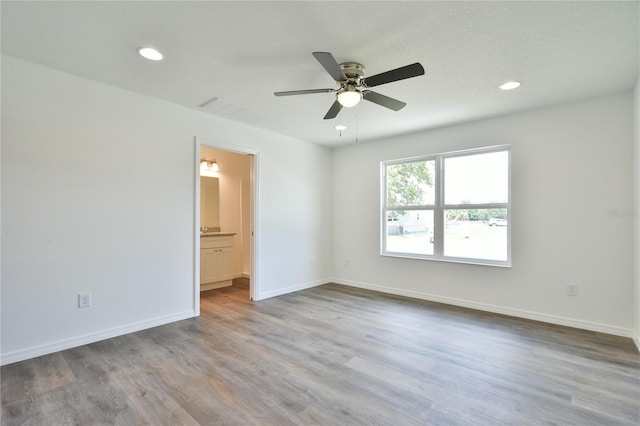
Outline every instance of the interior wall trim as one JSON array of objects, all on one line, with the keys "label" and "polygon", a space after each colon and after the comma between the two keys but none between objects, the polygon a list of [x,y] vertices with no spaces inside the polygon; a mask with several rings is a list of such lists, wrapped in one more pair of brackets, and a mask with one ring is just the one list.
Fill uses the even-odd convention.
[{"label": "interior wall trim", "polygon": [[446,304],[494,313],[559,325],[630,338],[634,339],[636,346],[640,349],[637,338],[635,337],[632,329],[600,323],[530,311],[476,302],[455,298],[394,288],[356,281],[334,278],[331,282],[348,286],[372,290],[390,294],[402,296]]},{"label": "interior wall trim", "polygon": [[0,354],[0,365],[5,365],[73,348],[111,338],[120,336],[147,329],[194,317],[196,313],[192,310],[185,311],[141,321],[100,331],[64,339],[6,353]]}]

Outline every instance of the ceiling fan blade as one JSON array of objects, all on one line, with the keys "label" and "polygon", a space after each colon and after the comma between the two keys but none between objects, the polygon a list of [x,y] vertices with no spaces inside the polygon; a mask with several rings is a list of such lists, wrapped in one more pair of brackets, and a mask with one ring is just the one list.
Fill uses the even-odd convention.
[{"label": "ceiling fan blade", "polygon": [[345,79],[342,73],[340,66],[336,61],[332,54],[328,52],[312,52],[313,55],[324,68],[331,76],[335,81],[341,81]]},{"label": "ceiling fan blade", "polygon": [[306,94],[325,93],[334,92],[337,90],[333,89],[309,89],[307,90],[283,91],[279,92],[274,92],[275,97],[276,96],[284,96],[299,95]]},{"label": "ceiling fan blade", "polygon": [[374,87],[379,85],[401,80],[418,76],[425,74],[425,70],[420,63],[415,63],[410,65],[409,65],[381,73],[364,79],[364,84],[368,87]]},{"label": "ceiling fan blade", "polygon": [[329,110],[324,117],[325,121],[327,119],[332,119],[336,117],[341,110],[342,109],[342,105],[336,100],[330,108]]},{"label": "ceiling fan blade", "polygon": [[398,111],[406,106],[406,103],[373,91],[364,91],[363,94],[363,98],[366,100],[396,111]]}]

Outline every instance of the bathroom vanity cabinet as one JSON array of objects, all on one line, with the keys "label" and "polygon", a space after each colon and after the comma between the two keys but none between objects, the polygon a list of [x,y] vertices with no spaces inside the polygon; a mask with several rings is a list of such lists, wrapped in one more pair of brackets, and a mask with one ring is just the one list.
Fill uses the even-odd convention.
[{"label": "bathroom vanity cabinet", "polygon": [[201,234],[200,243],[200,290],[204,291],[233,285],[232,284],[233,275],[233,255],[234,237],[235,233],[226,233],[216,232]]}]

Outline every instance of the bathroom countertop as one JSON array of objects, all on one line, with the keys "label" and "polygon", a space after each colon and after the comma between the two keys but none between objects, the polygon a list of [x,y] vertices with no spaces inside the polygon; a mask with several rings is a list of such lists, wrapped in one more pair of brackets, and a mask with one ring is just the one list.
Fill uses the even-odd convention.
[{"label": "bathroom countertop", "polygon": [[234,232],[206,232],[200,234],[200,237],[214,237],[233,236],[237,234]]}]

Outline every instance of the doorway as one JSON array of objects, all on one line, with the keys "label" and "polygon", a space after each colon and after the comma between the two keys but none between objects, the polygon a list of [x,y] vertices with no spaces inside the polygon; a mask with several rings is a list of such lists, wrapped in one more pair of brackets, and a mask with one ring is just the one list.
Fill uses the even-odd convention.
[{"label": "doorway", "polygon": [[[194,281],[194,309],[196,316],[200,315],[201,265],[208,283],[202,286],[203,290],[232,286],[233,282],[239,287],[248,287],[248,299],[257,300],[259,282],[256,272],[257,252],[256,248],[258,152],[238,146],[223,144],[213,140],[195,137],[195,186]],[[201,175],[201,158],[210,168]],[[211,266],[212,262],[221,262],[216,266]],[[215,188],[216,193],[211,193],[211,188]],[[233,256],[228,255],[231,250]]]}]

